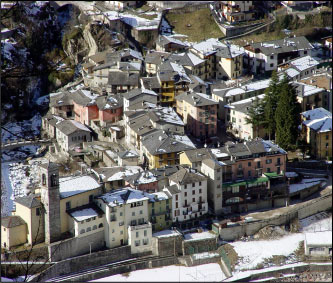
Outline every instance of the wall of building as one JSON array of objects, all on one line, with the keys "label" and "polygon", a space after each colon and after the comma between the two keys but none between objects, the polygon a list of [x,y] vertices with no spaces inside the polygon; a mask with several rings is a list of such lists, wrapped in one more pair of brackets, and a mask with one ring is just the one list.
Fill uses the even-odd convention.
[{"label": "wall of building", "polygon": [[217,242],[217,236],[216,238],[212,238],[199,240],[194,241],[188,240],[183,241],[182,248],[184,256],[185,255],[190,255],[196,253],[200,253],[204,252],[215,251],[217,248],[218,247]]},{"label": "wall of building", "polygon": [[22,225],[17,226],[10,228],[6,228],[2,226],[1,227],[1,247],[5,247],[8,249],[14,246],[16,246],[27,242],[27,230],[26,223]]}]

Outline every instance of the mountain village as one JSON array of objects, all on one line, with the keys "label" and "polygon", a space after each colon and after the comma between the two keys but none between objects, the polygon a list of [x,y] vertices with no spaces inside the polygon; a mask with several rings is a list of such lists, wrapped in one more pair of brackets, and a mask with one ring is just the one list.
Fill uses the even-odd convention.
[{"label": "mountain village", "polygon": [[[67,5],[77,5],[80,10],[80,20],[108,29],[112,38],[105,49],[96,46],[88,50],[86,56],[78,56],[76,79],[37,100],[40,108],[45,110],[39,122],[38,135],[32,139],[19,140],[10,134],[15,130],[2,124],[2,158],[2,182],[1,241],[2,277],[14,278],[18,274],[25,281],[118,281],[128,277],[128,281],[137,281],[139,272],[149,280],[194,281],[235,281],[256,282],[266,280],[289,282],[308,281],[331,282],[332,278],[332,47],[332,35],[315,41],[286,29],[284,38],[240,44],[234,40],[242,37],[277,20],[277,11],[282,8],[295,17],[299,14],[305,17],[314,11],[332,8],[330,1],[78,1],[29,1],[21,4],[34,9],[48,4],[55,11]],[[208,37],[196,42],[189,41],[186,36],[172,32],[173,23],[166,20],[167,15],[182,15],[208,9],[212,20],[225,37]],[[40,149],[31,157],[18,161],[9,152],[17,152],[17,146],[29,146],[29,141]],[[12,29],[1,26],[2,58],[13,48]],[[10,10],[14,2],[2,1],[1,10]],[[161,268],[170,272],[147,273]]]}]

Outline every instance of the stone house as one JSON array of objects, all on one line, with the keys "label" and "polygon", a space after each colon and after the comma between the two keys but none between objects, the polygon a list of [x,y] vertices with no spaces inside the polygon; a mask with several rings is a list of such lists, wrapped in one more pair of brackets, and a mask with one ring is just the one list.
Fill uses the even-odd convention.
[{"label": "stone house", "polygon": [[145,89],[135,89],[123,94],[123,98],[124,102],[123,103],[124,107],[124,111],[130,110],[129,109],[129,107],[138,103],[148,102],[157,105],[159,102],[159,98],[158,94],[151,90]]},{"label": "stone house", "polygon": [[61,92],[53,94],[50,94],[50,99],[49,106],[51,114],[59,116],[65,119],[74,118],[74,108],[73,99],[70,93],[71,92],[64,91],[66,92]]},{"label": "stone house", "polygon": [[55,125],[57,126],[56,127],[56,134],[57,142],[59,146],[64,153],[68,153],[69,150],[72,149],[71,150],[76,147],[81,147],[82,143],[87,141],[91,141],[91,131],[87,127],[80,123],[76,121],[72,120],[65,120]]},{"label": "stone house", "polygon": [[48,114],[42,118],[42,129],[45,134],[51,138],[57,139],[56,138],[56,124],[57,124],[64,120],[62,117],[50,114]]},{"label": "stone house", "polygon": [[153,174],[152,171],[145,170],[138,173],[130,176],[125,179],[125,185],[137,190],[144,191],[149,193],[158,192],[159,189],[157,175]]},{"label": "stone house", "polygon": [[109,72],[108,76],[107,91],[113,93],[117,94],[118,93],[122,93],[127,92],[133,89],[141,87],[140,86],[140,75],[137,73],[122,72],[112,71],[114,72]]},{"label": "stone house", "polygon": [[332,113],[323,108],[314,108],[316,109],[306,111],[301,113],[302,119],[302,123],[301,128],[302,134],[306,141],[310,146],[310,151],[313,156],[318,159],[325,159],[332,158]]},{"label": "stone house", "polygon": [[177,113],[182,117],[187,129],[193,136],[202,140],[212,137],[217,135],[217,108],[218,102],[212,99],[208,96],[204,94],[192,92],[188,91],[181,94],[176,97]]}]

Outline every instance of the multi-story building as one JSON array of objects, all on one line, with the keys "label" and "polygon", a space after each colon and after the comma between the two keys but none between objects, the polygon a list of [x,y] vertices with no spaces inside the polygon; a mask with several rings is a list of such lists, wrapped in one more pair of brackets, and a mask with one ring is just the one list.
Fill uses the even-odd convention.
[{"label": "multi-story building", "polygon": [[161,191],[162,192],[158,192],[150,194],[144,194],[149,198],[148,205],[148,211],[149,219],[152,224],[152,231],[155,232],[171,228],[172,222],[172,206],[171,195],[165,192]]},{"label": "multi-story building", "polygon": [[217,132],[217,107],[218,103],[204,94],[191,92],[188,91],[177,96],[176,99],[177,113],[182,117],[187,129],[194,137],[199,138],[203,140],[209,137],[216,136]]},{"label": "multi-story building", "polygon": [[310,146],[310,151],[313,156],[318,159],[325,159],[332,158],[332,113],[323,108],[317,108],[312,110],[306,111],[302,113],[302,134],[306,141]]},{"label": "multi-story building", "polygon": [[194,224],[198,222],[197,218],[198,218],[204,215],[208,212],[207,193],[207,179],[205,176],[193,169],[184,167],[180,167],[179,171],[175,173],[169,177],[170,185],[162,190],[172,195],[172,218],[174,223],[178,226],[178,222],[189,222]]},{"label": "multi-story building", "polygon": [[158,104],[159,102],[159,98],[158,94],[151,90],[145,89],[135,89],[123,94],[124,104],[124,111],[127,111],[129,107],[138,103],[148,102],[154,104]]},{"label": "multi-story building", "polygon": [[160,35],[156,41],[156,49],[157,51],[170,52],[176,53],[179,52],[183,52],[188,48],[188,44],[185,43],[177,39],[164,35]]},{"label": "multi-story building", "polygon": [[246,55],[244,57],[244,69],[254,74],[270,74],[273,70],[277,70],[277,69],[280,64],[298,57],[302,57],[307,55],[311,55],[311,50],[313,49],[313,45],[303,36],[298,37],[288,38],[264,42],[251,43],[245,46],[244,47]]},{"label": "multi-story building", "polygon": [[286,167],[286,152],[273,143],[269,141],[259,139],[241,143],[228,145],[221,148],[211,149],[203,149],[186,151],[180,154],[180,160],[182,164],[186,164],[197,169],[208,177],[208,202],[210,206],[216,214],[252,210],[256,209],[262,205],[269,207],[276,206],[284,204],[287,198],[287,187],[284,181],[284,174]]},{"label": "multi-story building", "polygon": [[220,12],[226,21],[230,23],[237,23],[237,22],[253,20],[255,15],[254,11],[254,7],[252,3],[254,1],[219,1],[218,4],[220,11]]},{"label": "multi-story building", "polygon": [[99,196],[96,200],[97,205],[104,211],[106,217],[105,221],[106,223],[104,231],[105,231],[105,241],[108,248],[118,247],[124,245],[131,245],[131,253],[138,253],[151,250],[152,240],[152,226],[149,221],[148,212],[148,202],[149,198],[145,196],[143,192],[129,188],[121,188]]}]

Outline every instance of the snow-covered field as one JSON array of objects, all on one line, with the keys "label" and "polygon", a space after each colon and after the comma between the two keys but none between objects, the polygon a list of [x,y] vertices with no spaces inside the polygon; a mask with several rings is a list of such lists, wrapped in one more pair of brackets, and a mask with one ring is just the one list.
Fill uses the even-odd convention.
[{"label": "snow-covered field", "polygon": [[324,212],[320,212],[322,213],[319,213],[303,219],[299,221],[301,226],[301,231],[304,232],[311,232],[328,231],[328,230],[332,231],[332,215],[328,215],[328,214]]},{"label": "snow-covered field", "polygon": [[107,277],[91,281],[92,282],[128,282],[132,281],[141,282],[181,282],[188,281],[193,282],[197,281],[202,282],[219,282],[226,278],[219,265],[215,263],[201,265],[193,267],[178,266],[174,265],[151,269],[140,270],[132,272],[125,276],[120,274]]},{"label": "snow-covered field", "polygon": [[12,210],[14,209],[14,204],[13,202],[15,198],[27,195],[27,194],[33,186],[39,182],[38,171],[38,165],[42,160],[31,160],[27,166],[22,163],[12,163],[6,162],[2,163],[2,181],[4,186],[3,193],[1,197],[2,204],[1,211],[1,216],[10,215]]},{"label": "snow-covered field", "polygon": [[236,267],[236,271],[248,269],[254,269],[259,263],[263,263],[265,258],[269,258],[274,255],[278,255],[289,256],[298,248],[300,242],[304,240],[304,234],[300,233],[296,233],[294,234],[290,234],[279,239],[275,240],[269,240],[249,241],[245,242],[241,241],[238,241],[231,243],[240,258],[240,259]]}]

